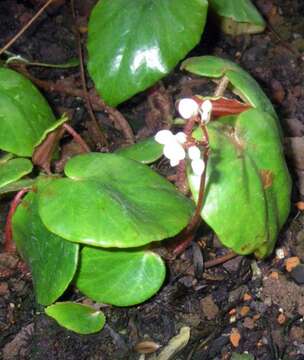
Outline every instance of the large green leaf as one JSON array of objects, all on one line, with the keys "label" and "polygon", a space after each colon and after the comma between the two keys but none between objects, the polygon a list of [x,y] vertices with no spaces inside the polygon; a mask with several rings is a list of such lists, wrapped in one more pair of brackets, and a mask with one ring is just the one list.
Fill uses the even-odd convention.
[{"label": "large green leaf", "polygon": [[127,250],[121,251],[100,249],[84,247],[81,253],[81,264],[76,283],[77,287],[86,295],[96,301],[111,304],[118,306],[127,306],[140,303],[148,299],[158,291],[164,281],[165,275],[165,267],[163,262],[159,256],[151,251],[135,250]]},{"label": "large green leaf", "polygon": [[137,161],[145,164],[149,164],[154,162],[160,158],[163,154],[163,150],[164,146],[158,143],[152,138],[147,138],[136,143],[123,148],[117,150],[116,153],[123,156]]},{"label": "large green leaf", "polygon": [[79,304],[71,302],[59,302],[55,304],[50,306],[45,309],[46,314],[53,318],[62,326],[70,330],[80,334],[89,334],[94,333],[100,331],[103,327],[105,323],[105,318],[104,314],[100,311],[98,311],[93,308],[86,305]]},{"label": "large green leaf", "polygon": [[39,213],[44,223],[51,231],[68,240],[103,247],[117,247],[121,248],[141,246],[156,240],[160,240],[176,235],[187,223],[193,210],[193,203],[178,192],[174,186],[147,166],[115,154],[90,153],[72,158],[65,167],[65,172],[68,178],[53,180],[39,192]]},{"label": "large green leaf", "polygon": [[[251,109],[237,116],[225,117],[209,124],[208,128],[211,149],[207,172],[206,194],[202,211],[202,217],[214,230],[223,244],[240,254],[247,254],[255,252],[258,257],[263,257],[269,254],[272,250],[279,231],[286,219],[289,212],[291,184],[289,174],[286,166],[275,119],[265,112],[255,109]],[[189,172],[189,181],[195,200],[198,196],[198,179]],[[195,136],[200,137],[202,132],[197,131]]]},{"label": "large green leaf", "polygon": [[219,17],[219,21],[222,28],[224,32],[234,35],[238,35],[244,33],[256,33],[264,31],[266,24],[262,17],[250,0],[209,0],[210,7]]},{"label": "large green leaf", "polygon": [[76,270],[78,259],[78,249],[79,245],[67,241],[48,231],[39,218],[37,202],[37,195],[33,193],[29,193],[18,207],[12,221],[13,227],[13,238],[16,243],[18,250],[30,267],[32,274],[35,291],[38,303],[48,305],[55,301],[65,291],[72,279]]},{"label": "large green leaf", "polygon": [[204,28],[208,4],[206,0],[128,0],[100,0],[93,10],[89,24],[88,44],[89,60],[88,69],[97,89],[107,103],[114,106],[152,85],[171,71],[176,65],[199,41]]},{"label": "large green leaf", "polygon": [[6,68],[0,67],[0,149],[13,153],[20,156],[31,156],[35,146],[39,144],[47,129],[54,127],[56,123],[55,117],[46,101],[34,85],[28,79],[16,72]]},{"label": "large green leaf", "polygon": [[12,159],[2,163],[0,161],[0,187],[6,186],[7,185],[18,180],[32,171],[32,164],[30,160],[22,158],[15,158],[17,159]]},{"label": "large green leaf", "polygon": [[254,107],[264,111],[269,112],[272,116],[277,117],[274,109],[270,101],[254,78],[250,75],[238,65],[231,61],[214,56],[203,56],[201,57],[195,57],[189,58],[182,63],[181,68],[197,75],[215,78],[219,78],[225,76],[228,78],[232,86],[232,90],[245,101]]}]

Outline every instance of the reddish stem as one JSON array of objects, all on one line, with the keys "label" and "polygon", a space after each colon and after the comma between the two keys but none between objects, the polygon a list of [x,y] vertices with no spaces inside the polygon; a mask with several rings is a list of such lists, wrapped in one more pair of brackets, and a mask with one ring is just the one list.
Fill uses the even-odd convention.
[{"label": "reddish stem", "polygon": [[4,247],[4,251],[7,252],[14,253],[16,250],[15,244],[13,243],[12,226],[12,218],[24,194],[31,190],[27,188],[19,191],[14,198],[11,203],[8,215],[7,216],[5,227]]},{"label": "reddish stem", "polygon": [[205,168],[201,177],[200,181],[199,194],[196,208],[194,213],[188,225],[175,240],[176,244],[173,249],[173,254],[176,256],[180,255],[189,245],[193,239],[195,235],[195,231],[196,231],[200,223],[201,217],[201,212],[204,198],[206,181],[206,171],[208,163],[209,153],[209,148],[208,146],[209,142],[209,138],[208,133],[206,128],[203,124],[201,127],[203,131],[204,135],[204,139],[202,143],[206,144],[204,152],[203,159],[205,164]]},{"label": "reddish stem", "polygon": [[231,251],[223,255],[218,257],[214,259],[208,261],[204,264],[204,268],[207,269],[224,263],[238,256],[239,255]]},{"label": "reddish stem", "polygon": [[63,127],[73,138],[82,148],[84,151],[85,152],[91,152],[90,148],[89,147],[79,134],[70,126],[64,122]]}]

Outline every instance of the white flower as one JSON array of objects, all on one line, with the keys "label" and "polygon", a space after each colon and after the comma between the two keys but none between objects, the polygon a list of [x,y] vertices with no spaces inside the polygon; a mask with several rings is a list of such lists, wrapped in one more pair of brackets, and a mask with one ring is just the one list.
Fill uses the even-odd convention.
[{"label": "white flower", "polygon": [[205,163],[203,159],[195,159],[191,161],[191,165],[194,175],[201,177],[200,176],[202,175],[205,168]]},{"label": "white flower", "polygon": [[190,146],[188,149],[188,155],[191,160],[200,159],[201,155],[201,153],[200,149],[196,146]]},{"label": "white flower", "polygon": [[159,143],[165,145],[163,150],[164,156],[170,160],[170,165],[173,167],[178,165],[181,160],[185,159],[186,154],[183,145],[186,141],[186,134],[180,132],[175,135],[169,130],[161,130],[154,137],[155,141]]},{"label": "white flower", "polygon": [[212,107],[212,103],[210,100],[206,100],[201,104],[200,109],[201,122],[205,124],[209,122],[211,117]]},{"label": "white flower", "polygon": [[180,113],[181,117],[185,119],[189,119],[199,113],[199,107],[197,103],[197,102],[190,98],[184,98],[178,102],[178,112]]},{"label": "white flower", "polygon": [[188,150],[188,156],[191,160],[191,167],[194,175],[195,175],[199,177],[201,176],[204,170],[205,166],[204,160],[202,159],[201,158],[201,152],[199,148],[197,146],[193,145],[194,146],[190,146]]}]

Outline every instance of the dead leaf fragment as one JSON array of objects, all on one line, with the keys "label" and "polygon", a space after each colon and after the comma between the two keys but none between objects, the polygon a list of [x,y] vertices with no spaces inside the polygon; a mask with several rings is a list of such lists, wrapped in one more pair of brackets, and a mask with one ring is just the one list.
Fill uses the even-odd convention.
[{"label": "dead leaf fragment", "polygon": [[239,345],[239,341],[240,343],[241,336],[238,329],[236,328],[232,328],[231,333],[229,338],[231,343],[233,346],[233,347],[237,348]]},{"label": "dead leaf fragment", "polygon": [[219,312],[219,308],[218,307],[213,300],[212,296],[210,295],[208,295],[208,296],[202,299],[201,298],[200,305],[202,310],[204,314],[208,320],[212,320],[216,318]]},{"label": "dead leaf fragment", "polygon": [[177,335],[171,339],[166,347],[164,348],[156,359],[157,360],[167,360],[174,359],[176,354],[182,350],[188,343],[190,338],[190,327],[182,327],[178,335]]}]

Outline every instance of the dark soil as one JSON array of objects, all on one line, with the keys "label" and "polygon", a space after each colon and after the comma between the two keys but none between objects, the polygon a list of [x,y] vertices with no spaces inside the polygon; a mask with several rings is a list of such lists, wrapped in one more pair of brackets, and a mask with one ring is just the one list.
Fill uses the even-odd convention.
[{"label": "dark soil", "polygon": [[[291,272],[286,269],[286,259],[293,257],[304,264],[304,215],[300,209],[304,194],[303,187],[303,171],[301,159],[302,146],[289,148],[296,137],[300,142],[304,135],[304,5],[302,0],[257,0],[256,3],[269,23],[269,28],[262,35],[230,37],[218,32],[210,21],[202,42],[191,54],[215,54],[237,61],[256,78],[274,104],[279,115],[286,140],[289,166],[294,179],[293,203],[290,217],[278,240],[276,253],[266,260],[256,262],[252,257],[238,257],[226,263],[202,272],[193,260],[197,251],[195,246],[191,247],[178,259],[168,265],[168,277],[165,285],[157,295],[147,302],[137,307],[125,308],[104,307],[107,318],[107,325],[100,333],[88,336],[81,336],[62,328],[44,314],[43,309],[35,302],[30,275],[18,265],[18,259],[13,255],[0,253],[0,347],[3,359],[67,359],[71,360],[94,359],[158,359],[157,355],[184,326],[190,328],[190,341],[170,358],[186,360],[230,359],[233,352],[248,352],[260,360],[283,359],[304,359],[304,271],[301,265]],[[68,3],[57,1],[58,5],[49,9],[9,50],[30,60],[58,64],[77,57],[77,48],[73,31],[73,20]],[[165,108],[155,111],[155,101],[151,101],[151,92],[139,95],[118,108],[129,121],[140,137],[153,133],[164,120]],[[0,0],[0,47],[4,45],[35,13],[43,1]],[[82,99],[53,92],[44,92],[56,113],[68,112],[72,117],[72,123],[95,149],[99,146],[90,133],[89,118]],[[163,83],[158,90],[170,98],[204,91],[201,84],[197,85],[190,77],[176,70]],[[76,87],[80,85],[78,69],[65,70],[41,68],[32,68],[30,73],[37,78],[50,81],[65,77],[74,81]],[[112,149],[126,143],[122,133],[103,112],[96,112],[97,118],[109,137]],[[211,233],[205,232],[201,242],[207,244],[203,250],[205,261],[225,252],[217,243]],[[87,16],[94,1],[76,1],[81,26],[85,26]],[[160,348],[156,353],[141,355],[139,351],[143,340],[153,341],[148,346],[151,351],[159,344]],[[2,200],[0,224],[2,229],[8,209],[9,197]],[[72,289],[64,298],[71,299],[81,296]]]}]

